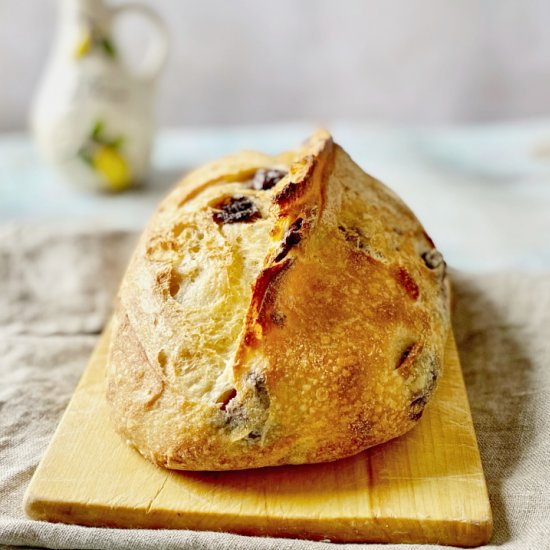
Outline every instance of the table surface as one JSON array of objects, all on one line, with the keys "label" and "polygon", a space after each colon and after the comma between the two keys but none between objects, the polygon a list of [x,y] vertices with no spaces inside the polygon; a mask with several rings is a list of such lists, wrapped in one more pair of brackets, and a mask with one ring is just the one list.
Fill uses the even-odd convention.
[{"label": "table surface", "polygon": [[[505,269],[544,270],[550,267],[550,119],[458,127],[426,128],[396,128],[360,124],[338,123],[329,125],[334,137],[364,169],[390,186],[411,206],[452,266],[471,271],[489,271]],[[316,126],[306,123],[259,126],[165,129],[158,132],[153,157],[151,178],[144,188],[118,195],[111,195],[83,192],[63,184],[41,160],[29,137],[21,134],[0,135],[0,222],[19,221],[30,223],[88,223],[98,227],[139,230],[144,226],[159,200],[183,173],[202,163],[241,149],[252,148],[274,153],[298,145]]]}]

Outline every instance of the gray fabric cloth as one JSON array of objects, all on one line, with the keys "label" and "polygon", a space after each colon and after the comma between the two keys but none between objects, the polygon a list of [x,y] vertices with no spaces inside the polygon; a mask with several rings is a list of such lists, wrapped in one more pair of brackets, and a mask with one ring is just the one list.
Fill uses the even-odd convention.
[{"label": "gray fabric cloth", "polygon": [[[0,544],[57,548],[220,549],[228,548],[313,550],[327,547],[324,543],[247,537],[218,533],[179,531],[121,530],[79,527],[33,521],[26,518],[21,508],[23,493],[84,368],[102,327],[108,318],[114,292],[136,238],[134,234],[5,226],[0,227]],[[550,320],[550,274],[501,273],[486,275],[453,273],[455,295],[454,324],[494,513],[495,531],[491,546],[503,546],[508,549],[550,548]],[[330,545],[334,549],[350,545]]]}]

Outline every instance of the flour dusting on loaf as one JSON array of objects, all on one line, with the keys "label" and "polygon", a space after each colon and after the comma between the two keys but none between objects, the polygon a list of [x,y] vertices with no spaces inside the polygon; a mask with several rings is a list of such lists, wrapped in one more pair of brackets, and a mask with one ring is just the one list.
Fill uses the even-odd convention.
[{"label": "flour dusting on loaf", "polygon": [[322,462],[346,457],[405,433],[418,422],[438,383],[449,326],[449,302],[444,260],[414,215],[392,191],[360,169],[326,132],[318,130],[303,147],[274,157],[247,151],[223,158],[188,174],[164,200],[142,236],[122,282],[116,307],[107,372],[107,395],[115,425],[126,440],[152,462],[168,468],[190,470],[218,470]]}]

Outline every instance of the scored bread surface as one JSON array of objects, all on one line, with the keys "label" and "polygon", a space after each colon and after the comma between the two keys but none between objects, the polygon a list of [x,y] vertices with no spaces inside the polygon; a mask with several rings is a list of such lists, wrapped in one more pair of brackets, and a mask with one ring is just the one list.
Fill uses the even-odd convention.
[{"label": "scored bread surface", "polygon": [[443,365],[443,354],[449,326],[449,303],[444,261],[414,215],[392,191],[362,171],[325,131],[318,131],[299,149],[273,157],[248,151],[222,158],[187,175],[164,200],[142,236],[121,285],[114,320],[107,372],[107,395],[115,425],[128,442],[152,462],[170,469],[217,470],[322,462],[342,458],[405,433],[417,423],[434,390]]}]

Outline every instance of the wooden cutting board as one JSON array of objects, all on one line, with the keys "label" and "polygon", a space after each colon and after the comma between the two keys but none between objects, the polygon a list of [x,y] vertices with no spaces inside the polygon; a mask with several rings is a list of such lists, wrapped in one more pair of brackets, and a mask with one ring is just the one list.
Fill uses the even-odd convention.
[{"label": "wooden cutting board", "polygon": [[208,530],[248,534],[346,541],[437,543],[462,546],[477,546],[489,541],[492,529],[491,510],[454,338],[450,334],[447,347],[445,372],[435,397],[416,428],[404,436],[348,459],[326,464],[262,469],[224,473],[172,472],[155,467],[126,445],[111,426],[104,396],[104,370],[110,332],[106,329],[27,491],[25,504],[27,513],[35,519],[95,526]]}]

